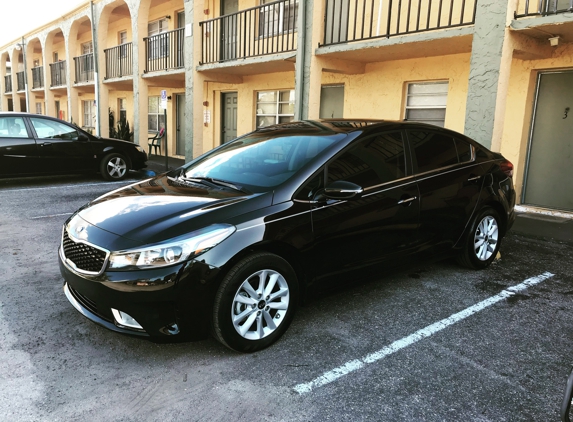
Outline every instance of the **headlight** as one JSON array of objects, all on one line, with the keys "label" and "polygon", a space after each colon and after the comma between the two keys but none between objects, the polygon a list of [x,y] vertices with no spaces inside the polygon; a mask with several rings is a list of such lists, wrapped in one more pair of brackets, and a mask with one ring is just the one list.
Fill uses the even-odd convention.
[{"label": "headlight", "polygon": [[135,145],[135,148],[140,152],[145,152],[145,150],[139,145]]},{"label": "headlight", "polygon": [[140,248],[121,251],[111,253],[109,259],[109,270],[118,270],[145,269],[167,266],[179,263],[199,255],[214,247],[232,234],[236,230],[234,226],[225,224],[215,224],[180,237],[156,244]]}]

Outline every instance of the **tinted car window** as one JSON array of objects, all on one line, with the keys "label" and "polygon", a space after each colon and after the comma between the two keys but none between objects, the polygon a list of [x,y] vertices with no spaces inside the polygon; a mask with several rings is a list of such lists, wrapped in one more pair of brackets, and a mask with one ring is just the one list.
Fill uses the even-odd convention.
[{"label": "tinted car window", "polygon": [[375,135],[361,141],[331,163],[328,167],[328,182],[343,180],[352,182],[364,188],[370,187],[396,180],[405,176],[405,159],[403,142],[401,132],[389,132]]},{"label": "tinted car window", "polygon": [[303,201],[308,201],[312,200],[314,196],[319,189],[323,187],[323,180],[324,172],[320,171],[317,175],[310,179],[295,195],[295,199]]},{"label": "tinted car window", "polygon": [[472,149],[470,144],[469,143],[458,138],[454,138],[458,155],[460,163],[471,161],[472,157]]},{"label": "tinted car window", "polygon": [[413,153],[417,162],[418,173],[421,173],[458,163],[458,156],[453,137],[446,134],[428,131],[409,131],[408,134]]},{"label": "tinted car window", "polygon": [[65,124],[59,122],[46,119],[31,117],[30,119],[35,130],[38,138],[43,139],[55,139],[74,140],[78,139],[78,134],[77,130]]},{"label": "tinted car window", "polygon": [[0,138],[28,138],[27,130],[24,123],[23,118],[19,117],[0,117]]}]

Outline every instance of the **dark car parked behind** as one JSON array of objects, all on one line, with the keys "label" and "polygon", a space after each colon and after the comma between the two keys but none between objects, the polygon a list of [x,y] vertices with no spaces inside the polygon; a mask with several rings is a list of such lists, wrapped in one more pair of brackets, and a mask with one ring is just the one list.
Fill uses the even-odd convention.
[{"label": "dark car parked behind", "polygon": [[144,149],[134,143],[113,139],[108,139],[94,136],[64,121],[46,116],[25,113],[7,112],[0,112],[0,177],[24,176],[46,174],[98,172],[107,180],[122,180],[129,170],[138,170],[146,167],[147,155]]},{"label": "dark car parked behind", "polygon": [[202,339],[210,333],[231,349],[248,352],[269,346],[285,332],[302,297],[338,283],[353,282],[365,276],[381,277],[388,268],[420,259],[434,259],[455,256],[466,266],[477,269],[485,268],[495,259],[503,236],[514,221],[515,194],[512,182],[513,164],[459,133],[429,125],[409,122],[337,121],[305,121],[263,128],[220,146],[176,170],[112,192],[84,206],[65,223],[59,255],[65,294],[76,309],[88,318],[114,331],[159,339],[165,338]]}]

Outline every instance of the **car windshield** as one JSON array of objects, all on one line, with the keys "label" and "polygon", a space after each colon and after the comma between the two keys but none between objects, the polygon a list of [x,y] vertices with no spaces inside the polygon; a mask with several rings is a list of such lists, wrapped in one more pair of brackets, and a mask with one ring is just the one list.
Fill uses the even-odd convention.
[{"label": "car windshield", "polygon": [[207,178],[230,182],[242,186],[247,186],[250,190],[259,191],[277,186],[287,180],[299,169],[326,148],[347,135],[342,133],[334,134],[330,131],[328,135],[293,135],[277,136],[273,134],[261,132],[255,132],[244,137],[231,142],[207,155],[203,158],[189,165],[181,176],[188,179],[199,178]]}]

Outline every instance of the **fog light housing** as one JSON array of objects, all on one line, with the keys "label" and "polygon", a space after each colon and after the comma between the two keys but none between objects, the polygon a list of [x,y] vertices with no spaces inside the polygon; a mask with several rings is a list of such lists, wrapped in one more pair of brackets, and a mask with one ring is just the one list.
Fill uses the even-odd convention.
[{"label": "fog light housing", "polygon": [[128,314],[124,312],[112,308],[112,313],[118,325],[125,327],[139,330],[143,330],[143,327],[132,317]]}]

